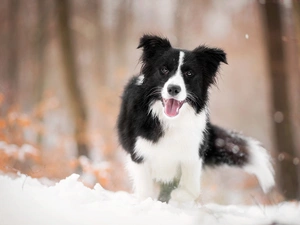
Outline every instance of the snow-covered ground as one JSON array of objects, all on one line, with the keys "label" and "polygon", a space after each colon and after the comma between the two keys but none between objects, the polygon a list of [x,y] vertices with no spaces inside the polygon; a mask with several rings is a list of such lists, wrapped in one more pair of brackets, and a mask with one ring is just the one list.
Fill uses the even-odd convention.
[{"label": "snow-covered ground", "polygon": [[243,224],[263,225],[272,224],[300,224],[300,204],[293,202],[287,202],[272,206],[264,206],[260,205],[248,206],[236,206],[234,205],[224,206],[213,204],[202,205],[198,204],[187,204],[183,205],[163,203],[149,199],[142,201],[138,201],[133,195],[123,192],[112,192],[105,190],[98,184],[92,189],[85,187],[82,183],[78,181],[79,176],[74,174],[59,182],[53,186],[48,186],[41,184],[38,180],[22,175],[15,179],[4,175],[0,175],[0,224],[3,225],[48,225],[72,225],[80,224],[89,225],[120,225],[124,224],[133,225],[184,224],[184,225],[193,224],[226,224],[224,225]]}]

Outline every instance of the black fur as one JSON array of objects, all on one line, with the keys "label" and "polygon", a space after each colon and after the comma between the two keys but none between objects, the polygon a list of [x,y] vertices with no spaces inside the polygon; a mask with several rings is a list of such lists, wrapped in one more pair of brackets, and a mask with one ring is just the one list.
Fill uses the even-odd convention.
[{"label": "black fur", "polygon": [[207,129],[209,134],[208,143],[208,147],[205,153],[204,160],[204,165],[216,166],[226,164],[230,166],[243,166],[248,162],[249,158],[249,154],[248,150],[247,141],[241,134],[231,131],[226,130],[217,126],[209,124]]},{"label": "black fur", "polygon": [[143,161],[143,158],[136,156],[134,152],[134,147],[137,136],[140,136],[152,141],[155,143],[163,136],[162,128],[158,119],[149,115],[149,106],[153,98],[157,98],[158,96],[151,95],[151,90],[153,86],[146,87],[136,86],[137,77],[133,77],[129,82],[125,88],[122,98],[122,102],[121,109],[118,120],[118,129],[119,139],[121,144],[126,151],[131,154],[132,161],[139,163]]}]

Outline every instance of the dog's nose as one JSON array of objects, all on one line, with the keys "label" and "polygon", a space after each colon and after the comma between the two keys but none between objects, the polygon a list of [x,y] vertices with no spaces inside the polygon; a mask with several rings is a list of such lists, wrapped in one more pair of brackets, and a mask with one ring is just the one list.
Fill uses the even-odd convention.
[{"label": "dog's nose", "polygon": [[177,85],[170,85],[172,84],[168,85],[167,89],[168,93],[172,96],[175,96],[180,93],[181,89],[181,87]]}]

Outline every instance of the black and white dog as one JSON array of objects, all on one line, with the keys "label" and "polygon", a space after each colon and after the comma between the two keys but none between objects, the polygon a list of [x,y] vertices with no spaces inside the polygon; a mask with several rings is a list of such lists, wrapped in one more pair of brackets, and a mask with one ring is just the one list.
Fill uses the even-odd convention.
[{"label": "black and white dog", "polygon": [[122,98],[122,103],[118,121],[118,134],[121,145],[130,155],[129,171],[133,179],[135,192],[141,198],[150,197],[164,201],[171,199],[180,202],[196,200],[200,194],[200,180],[203,167],[210,166],[226,165],[239,167],[248,172],[256,175],[262,188],[266,193],[274,184],[273,169],[266,151],[257,140],[245,137],[238,133],[226,130],[211,124],[209,118],[208,102],[209,87],[215,83],[216,75],[221,62],[226,63],[226,55],[222,49],[200,46],[191,51],[173,48],[167,39],[151,35],[145,35],[141,38],[138,48],[143,48],[141,73],[131,79],[125,88]]}]

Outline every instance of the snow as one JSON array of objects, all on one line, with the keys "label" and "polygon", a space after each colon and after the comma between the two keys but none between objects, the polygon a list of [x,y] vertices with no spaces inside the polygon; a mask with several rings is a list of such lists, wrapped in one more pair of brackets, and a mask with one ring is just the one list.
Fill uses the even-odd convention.
[{"label": "snow", "polygon": [[16,155],[16,157],[19,161],[23,161],[25,160],[27,155],[36,155],[38,154],[38,150],[34,147],[33,146],[28,144],[24,144],[19,148],[17,145],[13,144],[7,144],[6,142],[2,141],[0,141],[0,151],[4,151],[8,156],[11,156]]},{"label": "snow", "polygon": [[211,225],[216,224],[273,224],[300,224],[300,204],[297,202],[283,202],[278,205],[268,206],[257,205],[251,206],[239,206],[233,205],[225,206],[214,204],[201,205],[199,204],[168,204],[148,199],[141,201],[137,200],[134,195],[124,192],[112,192],[105,190],[98,184],[92,189],[85,187],[82,183],[78,181],[79,175],[73,174],[52,186],[47,186],[42,184],[36,179],[22,175],[15,179],[5,175],[0,175],[0,213],[1,225],[41,225],[53,224],[68,225],[87,224],[91,225],[95,224],[99,225],[103,224],[107,225],[114,224],[119,225],[126,224],[130,225],[141,224],[145,225],[162,224],[170,224],[174,225],[179,224],[207,224]]}]

